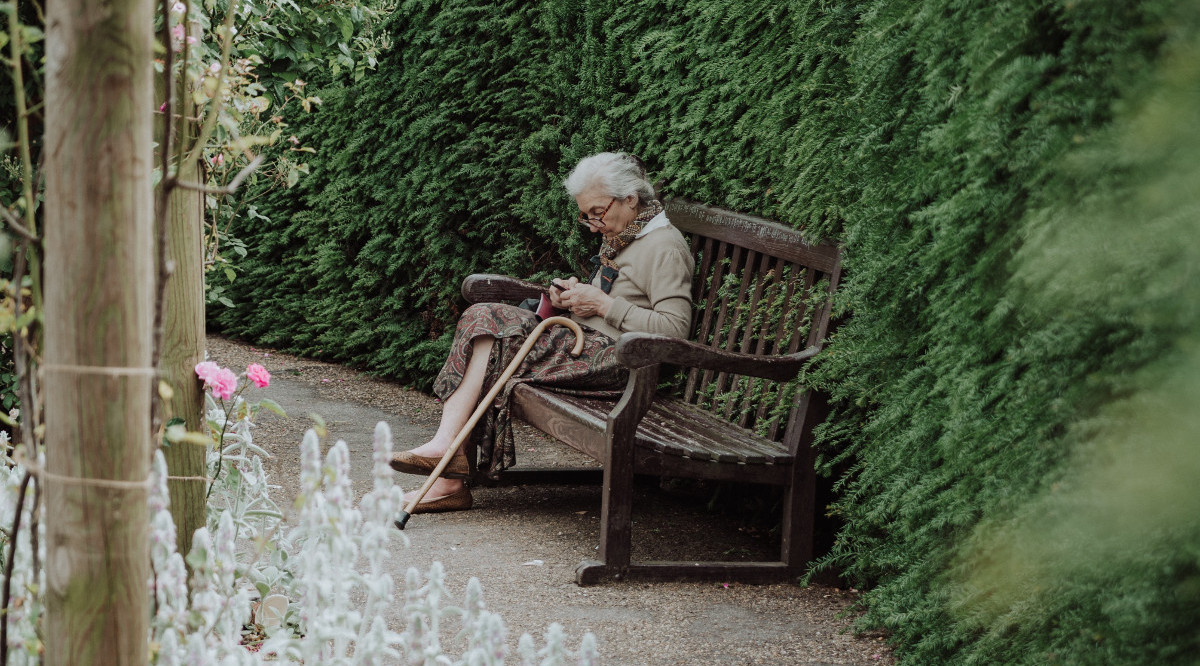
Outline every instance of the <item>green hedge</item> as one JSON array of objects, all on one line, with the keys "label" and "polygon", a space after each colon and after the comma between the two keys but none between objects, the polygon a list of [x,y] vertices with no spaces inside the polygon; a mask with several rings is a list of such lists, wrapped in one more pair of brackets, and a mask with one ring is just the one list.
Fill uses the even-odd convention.
[{"label": "green hedge", "polygon": [[264,195],[259,209],[269,217],[237,230],[252,251],[231,291],[238,307],[212,311],[211,324],[230,334],[351,363],[425,387],[441,364],[461,303],[456,294],[462,277],[478,270],[541,276],[581,268],[594,243],[570,223],[573,208],[557,184],[577,158],[604,148],[640,153],[672,193],[770,217],[845,244],[847,277],[838,300],[843,323],[810,377],[832,393],[836,412],[821,432],[825,469],[838,471],[839,500],[830,507],[846,524],[823,563],[869,589],[862,626],[887,628],[905,664],[994,663],[1196,664],[1200,592],[1200,507],[1188,484],[1199,470],[1193,398],[1199,397],[1197,252],[1199,195],[1197,2],[1033,1],[897,3],[547,0],[536,2],[403,2],[390,27],[396,46],[373,75],[352,87],[324,90],[324,110],[293,128],[319,150],[311,175],[292,190]]}]

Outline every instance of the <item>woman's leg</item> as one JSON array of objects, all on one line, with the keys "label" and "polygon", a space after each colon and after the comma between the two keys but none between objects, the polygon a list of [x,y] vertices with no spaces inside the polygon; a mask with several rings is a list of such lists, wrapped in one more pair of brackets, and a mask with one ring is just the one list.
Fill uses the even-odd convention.
[{"label": "woman's leg", "polygon": [[414,454],[429,457],[438,457],[444,454],[465,425],[476,408],[482,391],[483,382],[494,339],[489,336],[480,336],[473,341],[472,354],[460,385],[443,403],[443,410],[439,427],[432,439],[424,445],[409,451]]},{"label": "woman's leg", "polygon": [[[482,387],[494,339],[489,336],[479,336],[472,342],[472,353],[462,380],[457,388],[443,403],[443,411],[438,430],[430,441],[410,451],[413,454],[428,457],[442,457],[466,424],[476,408],[482,392]],[[425,496],[435,498],[455,493],[463,487],[463,480],[439,478]],[[461,449],[456,455],[464,455]]]}]

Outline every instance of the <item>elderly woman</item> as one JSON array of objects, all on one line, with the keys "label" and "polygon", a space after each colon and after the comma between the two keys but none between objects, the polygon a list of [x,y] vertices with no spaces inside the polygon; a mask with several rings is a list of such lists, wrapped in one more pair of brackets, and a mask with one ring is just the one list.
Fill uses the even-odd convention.
[{"label": "elderly woman", "polygon": [[[682,234],[670,224],[637,157],[621,153],[601,153],[582,159],[563,183],[579,207],[579,223],[603,237],[598,255],[592,258],[595,268],[586,282],[573,277],[556,280],[548,295],[553,305],[564,310],[585,329],[585,349],[578,359],[567,354],[574,344],[574,334],[565,327],[552,327],[543,334],[472,434],[480,455],[480,468],[494,478],[516,462],[508,403],[515,382],[527,382],[569,393],[599,396],[619,396],[629,374],[615,360],[615,341],[623,331],[639,331],[686,337],[691,322],[693,259]],[[533,312],[505,304],[485,303],[470,306],[460,318],[450,355],[433,388],[444,403],[440,426],[433,438],[422,446],[395,455],[391,465],[400,472],[429,475],[469,419],[481,395],[495,383],[539,321]],[[473,499],[463,480],[469,470],[466,457],[460,450],[413,513],[470,509]]]}]

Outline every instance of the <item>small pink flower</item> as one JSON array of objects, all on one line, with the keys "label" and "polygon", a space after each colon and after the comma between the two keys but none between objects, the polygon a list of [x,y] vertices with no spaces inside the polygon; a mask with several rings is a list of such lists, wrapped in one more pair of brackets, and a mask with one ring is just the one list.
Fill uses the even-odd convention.
[{"label": "small pink flower", "polygon": [[261,389],[269,386],[271,375],[261,364],[253,363],[247,367],[246,375],[248,379]]},{"label": "small pink flower", "polygon": [[300,141],[295,135],[289,137],[289,141],[294,145],[299,145]]},{"label": "small pink flower", "polygon": [[171,35],[174,40],[181,40],[185,37],[186,31],[184,24],[175,24],[171,29]]},{"label": "small pink flower", "polygon": [[195,370],[198,377],[205,383],[205,387],[211,390],[214,396],[225,400],[231,398],[237,387],[237,377],[232,371],[218,366],[215,362],[207,361],[196,365]]},{"label": "small pink flower", "polygon": [[165,101],[160,107],[159,112],[161,113],[166,111],[167,107],[167,103]]},{"label": "small pink flower", "polygon": [[207,383],[211,377],[215,376],[220,369],[220,368],[215,362],[209,361],[199,363],[195,367],[195,371],[198,377]]},{"label": "small pink flower", "polygon": [[225,400],[229,400],[237,389],[237,377],[230,369],[221,368],[217,374],[209,384],[215,396]]}]

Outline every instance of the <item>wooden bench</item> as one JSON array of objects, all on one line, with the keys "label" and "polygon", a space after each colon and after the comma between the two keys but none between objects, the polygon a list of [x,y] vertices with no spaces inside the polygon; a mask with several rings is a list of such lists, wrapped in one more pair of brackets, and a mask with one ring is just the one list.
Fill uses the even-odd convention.
[{"label": "wooden bench", "polygon": [[[576,570],[578,584],[591,584],[607,578],[698,578],[759,583],[794,578],[812,558],[815,492],[814,458],[811,445],[813,427],[824,417],[824,401],[809,390],[796,389],[793,381],[808,360],[818,353],[830,326],[831,295],[840,278],[841,254],[833,244],[808,245],[796,230],[768,220],[674,198],[665,204],[671,222],[688,237],[696,259],[694,326],[689,341],[645,333],[623,333],[617,344],[617,358],[631,370],[627,387],[619,402],[580,398],[521,384],[513,391],[513,415],[603,463],[600,561],[583,561]],[[772,562],[631,562],[632,483],[636,474],[771,484],[785,488],[780,559]],[[471,275],[463,284],[462,293],[469,302],[515,301],[538,296],[544,287],[501,275]],[[597,470],[513,470],[504,473],[506,483],[582,481],[602,474]],[[685,371],[673,396],[657,393],[662,363]]]}]

